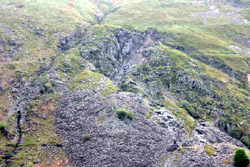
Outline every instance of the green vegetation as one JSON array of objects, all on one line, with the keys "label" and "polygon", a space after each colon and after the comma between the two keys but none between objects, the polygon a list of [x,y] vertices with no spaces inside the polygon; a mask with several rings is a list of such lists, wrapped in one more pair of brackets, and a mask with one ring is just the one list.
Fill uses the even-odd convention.
[{"label": "green vegetation", "polygon": [[4,122],[0,121],[0,130],[2,128],[6,128],[7,126],[8,125]]},{"label": "green vegetation", "polygon": [[[162,1],[162,2],[154,0],[149,0],[145,1],[141,0],[120,0],[122,1],[115,6],[120,7],[118,11],[109,15],[106,19],[104,23],[106,24],[120,26],[124,27],[128,29],[133,29],[131,28],[137,29],[143,31],[149,28],[163,29],[163,27],[172,25],[177,24],[183,25],[190,24],[190,22],[198,24],[201,23],[200,19],[192,20],[191,13],[198,12],[204,10],[203,8],[197,8],[189,6],[190,0],[184,0],[176,2],[172,0],[168,1]],[[184,11],[180,9],[186,7]]]},{"label": "green vegetation", "polygon": [[147,119],[151,119],[152,115],[150,112],[146,112],[145,115],[145,116]]},{"label": "green vegetation", "polygon": [[111,80],[106,80],[104,84],[104,90],[101,91],[101,95],[105,97],[117,92],[119,89]]},{"label": "green vegetation", "polygon": [[88,71],[90,70],[85,70],[79,74],[76,78],[77,79],[74,79],[70,85],[69,84],[70,89],[94,89],[98,88],[98,83],[103,79],[103,75],[99,73]]},{"label": "green vegetation", "polygon": [[242,136],[243,132],[238,128],[236,127],[232,129],[229,134],[231,134],[229,135],[239,140]]},{"label": "green vegetation", "polygon": [[[155,56],[149,61],[137,68],[141,76],[134,75],[133,81],[144,81],[149,87],[153,85],[156,86],[154,90],[157,94],[157,98],[163,98],[164,91],[170,91],[172,96],[178,95],[183,99],[182,106],[193,118],[200,119],[213,120],[217,117],[215,107],[223,110],[224,123],[230,122],[231,124],[238,125],[243,119],[242,115],[248,117],[247,112],[250,108],[247,98],[249,93],[246,89],[236,84],[240,82],[235,78],[231,78],[230,76],[211,66],[206,65],[182,52],[165,46],[161,45],[150,50],[158,56]],[[217,64],[220,63],[224,66],[227,67],[220,59]],[[181,114],[174,114],[178,118]],[[168,102],[165,106],[168,110]],[[185,123],[185,125],[193,125],[189,123]],[[244,133],[249,133],[245,129]],[[172,113],[176,113],[176,111],[171,111]],[[192,122],[191,120],[186,122]]]},{"label": "green vegetation", "polygon": [[100,94],[105,97],[108,96],[113,93],[117,92],[119,89],[112,81],[106,78],[102,74],[94,72],[87,70],[85,70],[79,74],[71,83],[69,86],[70,90],[79,89],[87,90],[90,89],[100,89]]},{"label": "green vegetation", "polygon": [[200,64],[200,65],[203,69],[207,76],[208,76],[213,79],[226,83],[227,83],[231,80],[229,76],[224,73],[220,71],[205,64]]},{"label": "green vegetation", "polygon": [[53,84],[49,81],[45,75],[42,75],[38,77],[35,82],[36,82],[39,87],[41,95],[42,94],[49,93],[53,93],[54,89],[53,88]]},{"label": "green vegetation", "polygon": [[37,147],[39,144],[39,142],[35,141],[35,137],[33,136],[28,136],[24,138],[24,144],[21,146],[26,147]]},{"label": "green vegetation", "polygon": [[97,122],[101,124],[105,121],[105,116],[100,115],[99,117],[98,115]]},{"label": "green vegetation", "polygon": [[188,111],[188,112],[191,116],[195,118],[199,118],[199,116],[197,112],[192,106],[189,102],[185,101],[183,103],[183,108]]},{"label": "green vegetation", "polygon": [[250,148],[250,137],[248,136],[244,136],[239,140],[244,144],[249,148]]},{"label": "green vegetation", "polygon": [[[22,131],[23,141],[21,146],[20,144],[20,149],[16,155],[14,155],[12,162],[12,166],[25,166],[29,161],[29,165],[30,164],[37,161],[37,157],[39,157],[39,163],[44,164],[48,162],[53,161],[56,159],[61,159],[65,158],[64,151],[59,147],[55,150],[53,150],[53,154],[48,150],[44,149],[43,145],[54,145],[62,143],[59,137],[57,136],[55,127],[53,123],[53,115],[52,113],[55,109],[56,103],[52,94],[46,94],[48,93],[38,96],[26,106],[26,110],[27,114],[26,116],[27,120],[22,125]],[[7,122],[7,123],[15,128],[16,124],[16,114],[12,115]],[[8,133],[14,134],[12,127]],[[30,126],[31,124],[34,130],[30,131]],[[47,156],[49,153],[51,156]],[[44,166],[50,166],[49,164]]]},{"label": "green vegetation", "polygon": [[204,149],[208,156],[210,156],[214,155],[216,151],[214,147],[211,145],[206,145],[205,144]]},{"label": "green vegetation", "polygon": [[249,164],[249,158],[246,154],[244,149],[237,149],[237,150],[234,156],[234,160],[236,167],[247,167]]},{"label": "green vegetation", "polygon": [[83,139],[87,141],[91,139],[91,135],[89,134],[84,134],[82,135]]},{"label": "green vegetation", "polygon": [[12,70],[16,69],[16,68],[15,64],[8,64],[7,67]]},{"label": "green vegetation", "polygon": [[64,80],[71,79],[75,77],[82,71],[84,70],[86,62],[79,56],[78,55],[77,57],[78,53],[76,50],[72,49],[69,54],[63,55],[62,55],[55,60],[54,68],[55,67],[57,68],[56,72],[60,75],[60,79]]},{"label": "green vegetation", "polygon": [[122,120],[129,119],[129,120],[133,120],[133,113],[130,111],[128,111],[124,109],[118,109],[116,110],[117,116],[118,118]]}]

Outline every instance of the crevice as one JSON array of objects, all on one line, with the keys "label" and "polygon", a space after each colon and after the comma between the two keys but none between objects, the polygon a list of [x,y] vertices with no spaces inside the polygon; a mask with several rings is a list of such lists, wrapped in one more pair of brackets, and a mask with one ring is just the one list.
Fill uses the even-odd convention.
[{"label": "crevice", "polygon": [[114,8],[112,7],[105,12],[104,13],[102,17],[95,17],[95,19],[98,25],[99,24],[103,24],[103,23],[106,18],[107,17],[111,14],[115,13],[119,8],[120,7],[116,7]]},{"label": "crevice", "polygon": [[20,109],[17,113],[17,128],[18,138],[14,148],[10,153],[5,155],[5,157],[3,157],[4,161],[5,166],[6,165],[10,165],[11,162],[10,159],[15,156],[18,152],[18,150],[22,140],[22,132],[21,121],[22,117]]},{"label": "crevice", "polygon": [[45,147],[59,147],[57,148],[65,147],[61,144],[43,144],[40,146]]}]

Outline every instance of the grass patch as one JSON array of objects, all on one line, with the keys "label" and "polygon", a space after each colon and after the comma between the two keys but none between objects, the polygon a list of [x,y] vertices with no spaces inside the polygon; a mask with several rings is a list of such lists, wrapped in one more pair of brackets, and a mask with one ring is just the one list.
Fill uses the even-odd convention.
[{"label": "grass patch", "polygon": [[91,70],[85,70],[82,72],[70,83],[69,88],[70,90],[79,89],[87,90],[92,89],[100,89],[100,94],[105,97],[118,91],[119,89],[114,83],[103,75],[99,73],[90,71]]},{"label": "grass patch", "polygon": [[200,65],[206,74],[208,76],[213,79],[226,83],[227,83],[231,80],[229,76],[220,71],[205,64],[202,64]]},{"label": "grass patch", "polygon": [[112,81],[108,79],[108,80],[105,81],[104,86],[104,90],[101,91],[101,95],[105,97],[110,95],[118,91],[119,89]]},{"label": "grass patch", "polygon": [[[54,67],[58,68],[56,69],[57,73],[59,73],[60,77],[60,79],[71,79],[73,78],[81,72],[85,67],[85,61],[79,56],[77,56],[78,53],[69,53],[69,54],[58,57],[55,61]],[[71,50],[71,52],[75,51],[73,50]]]},{"label": "grass patch", "polygon": [[147,119],[151,119],[152,115],[150,112],[146,112],[145,115],[145,116]]},{"label": "grass patch", "polygon": [[7,126],[7,124],[3,122],[0,122],[0,130],[2,128],[6,128]]},{"label": "grass patch", "polygon": [[35,137],[31,136],[28,136],[24,137],[24,142],[23,146],[26,147],[32,147],[36,146],[36,148],[39,144],[35,139]]},{"label": "grass patch", "polygon": [[[197,8],[188,4],[191,2],[188,0],[184,0],[176,2],[171,0],[169,1],[162,1],[150,0],[146,1],[140,0],[123,0],[115,6],[120,7],[116,12],[111,14],[106,18],[105,23],[111,25],[120,26],[124,27],[128,29],[135,29],[143,31],[149,28],[155,28],[162,29],[162,27],[170,26],[175,24],[184,25],[188,25],[192,22],[194,24],[200,24],[201,22],[200,18],[194,20],[191,16],[192,13],[197,12],[204,10],[202,7]],[[181,8],[185,8],[185,10],[181,10]]]},{"label": "grass patch", "polygon": [[105,121],[105,117],[103,116],[98,116],[97,121],[100,125],[101,124]]},{"label": "grass patch", "polygon": [[87,70],[85,70],[79,74],[70,84],[69,87],[71,90],[76,89],[82,89],[86,90],[90,89],[94,89],[98,88],[98,84],[102,79],[104,76],[102,74],[94,72]]},{"label": "grass patch", "polygon": [[204,149],[208,156],[210,156],[214,155],[216,151],[214,147],[211,145],[206,145],[205,144]]},{"label": "grass patch", "polygon": [[16,65],[14,64],[7,64],[7,68],[13,70],[17,69],[16,68]]}]

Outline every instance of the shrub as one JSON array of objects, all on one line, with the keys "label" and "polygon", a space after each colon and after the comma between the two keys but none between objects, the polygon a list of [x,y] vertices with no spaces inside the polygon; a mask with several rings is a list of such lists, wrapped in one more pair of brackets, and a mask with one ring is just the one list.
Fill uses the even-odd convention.
[{"label": "shrub", "polygon": [[0,138],[1,136],[1,135],[6,136],[7,136],[8,132],[6,129],[7,126],[8,125],[3,122],[0,122]]},{"label": "shrub", "polygon": [[123,120],[127,118],[131,120],[133,119],[133,113],[124,109],[118,109],[117,111],[116,109],[117,117],[122,120]]},{"label": "shrub", "polygon": [[125,82],[124,80],[120,85],[120,89],[123,91],[126,91],[128,86]]},{"label": "shrub", "polygon": [[43,94],[47,93],[51,93],[54,91],[50,88],[52,87],[51,84],[45,75],[41,75],[43,76],[39,76],[36,81],[36,83],[39,87],[40,93]]},{"label": "shrub", "polygon": [[242,136],[243,135],[242,131],[237,128],[233,128],[229,133],[231,137],[232,136],[234,138],[238,139],[239,140]]},{"label": "shrub", "polygon": [[17,68],[16,67],[14,64],[8,64],[7,67],[8,68],[13,70]]},{"label": "shrub", "polygon": [[91,135],[89,134],[83,134],[82,136],[84,140],[90,140],[91,139]]},{"label": "shrub", "polygon": [[185,100],[183,104],[183,108],[188,111],[189,114],[194,118],[198,119],[199,117],[198,113],[197,112],[190,103]]},{"label": "shrub", "polygon": [[234,156],[234,160],[236,167],[247,167],[249,163],[249,158],[246,154],[244,149],[237,149],[237,150]]}]

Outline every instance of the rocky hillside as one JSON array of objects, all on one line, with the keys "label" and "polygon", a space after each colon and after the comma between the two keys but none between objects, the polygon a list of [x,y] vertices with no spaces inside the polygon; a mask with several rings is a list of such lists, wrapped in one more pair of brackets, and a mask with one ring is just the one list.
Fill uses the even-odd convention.
[{"label": "rocky hillside", "polygon": [[0,5],[0,167],[8,166],[43,167],[51,166],[80,167],[189,167],[193,166],[212,167],[234,167],[233,156],[238,147],[244,148],[249,156],[250,139],[250,0],[244,0],[135,0],[1,0]]}]

